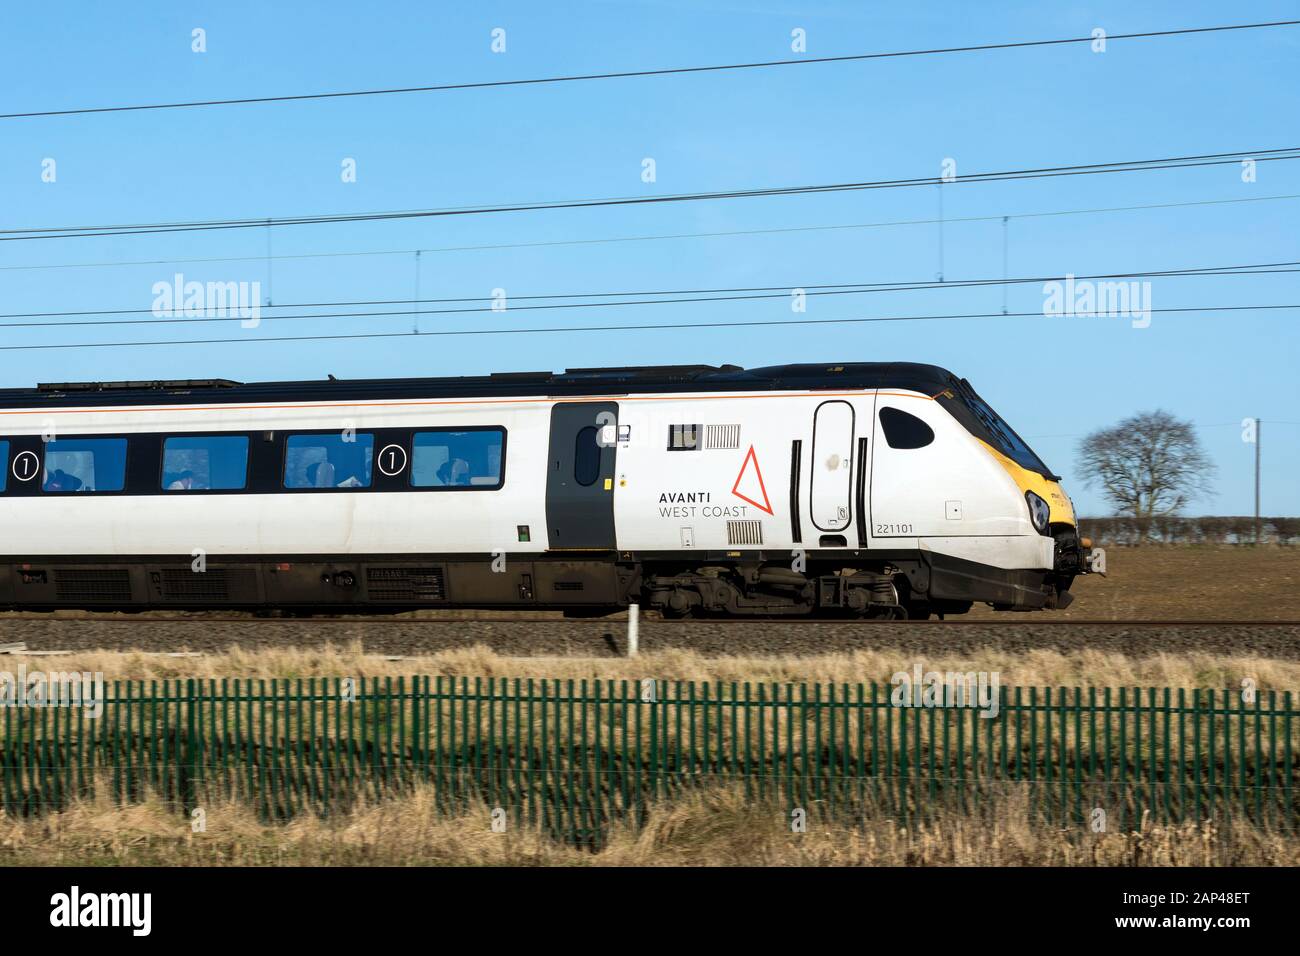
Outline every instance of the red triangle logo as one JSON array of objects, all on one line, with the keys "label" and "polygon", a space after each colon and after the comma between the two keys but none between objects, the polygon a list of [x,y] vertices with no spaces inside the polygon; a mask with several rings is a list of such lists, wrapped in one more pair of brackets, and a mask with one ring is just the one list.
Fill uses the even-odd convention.
[{"label": "red triangle logo", "polygon": [[[774,515],[771,506],[753,446],[751,445],[745,458],[731,493],[735,496],[769,514]],[[753,486],[754,478],[757,482],[757,491],[762,497],[762,503],[743,493],[739,490],[742,483],[746,481],[746,474],[752,462],[754,477],[750,479],[748,489],[751,493],[755,493]]]}]

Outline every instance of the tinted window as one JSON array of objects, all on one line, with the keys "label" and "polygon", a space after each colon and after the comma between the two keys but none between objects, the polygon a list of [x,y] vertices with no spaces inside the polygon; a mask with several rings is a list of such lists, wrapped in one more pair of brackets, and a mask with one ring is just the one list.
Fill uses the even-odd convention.
[{"label": "tinted window", "polygon": [[5,490],[9,469],[9,443],[6,441],[0,441],[0,493]]},{"label": "tinted window", "polygon": [[899,449],[916,449],[929,445],[934,439],[934,432],[926,422],[913,415],[891,407],[882,407],[879,412],[879,417],[888,447]]},{"label": "tinted window", "polygon": [[323,434],[305,434],[291,435],[287,438],[284,477],[284,486],[291,489],[312,488],[365,488],[371,485],[374,438],[372,434],[332,432]]},{"label": "tinted window", "polygon": [[574,478],[581,486],[589,486],[595,482],[600,470],[600,449],[597,439],[598,430],[594,425],[580,429],[576,438],[574,461]]},{"label": "tinted window", "polygon": [[1002,418],[982,399],[972,393],[964,396],[967,404],[987,433],[991,443],[1005,455],[1023,466],[1046,475],[1052,475],[1050,470]]},{"label": "tinted window", "polygon": [[504,429],[480,429],[465,431],[441,430],[418,432],[413,437],[411,484],[416,487],[501,487]]},{"label": "tinted window", "polygon": [[193,490],[228,490],[241,489],[246,486],[249,440],[247,436],[195,436],[167,438],[164,443],[161,488],[170,491]]},{"label": "tinted window", "polygon": [[123,438],[88,438],[49,441],[45,447],[43,489],[47,492],[120,492],[124,487],[127,440]]}]

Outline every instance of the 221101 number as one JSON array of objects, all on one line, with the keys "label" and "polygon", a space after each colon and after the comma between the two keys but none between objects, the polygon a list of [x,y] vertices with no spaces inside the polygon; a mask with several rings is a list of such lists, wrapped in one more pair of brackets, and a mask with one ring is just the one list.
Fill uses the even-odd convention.
[{"label": "221101 number", "polygon": [[874,534],[877,536],[900,535],[906,535],[914,533],[912,524],[893,524],[885,523],[883,524],[876,524]]}]

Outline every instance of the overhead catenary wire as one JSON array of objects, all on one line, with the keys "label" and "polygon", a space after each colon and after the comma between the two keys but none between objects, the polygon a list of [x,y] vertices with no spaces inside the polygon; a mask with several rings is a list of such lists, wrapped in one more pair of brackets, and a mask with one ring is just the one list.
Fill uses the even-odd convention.
[{"label": "overhead catenary wire", "polygon": [[[1037,441],[1055,439],[1070,439],[1086,437],[1086,433],[1072,433],[1070,434],[1035,435],[1022,436],[1027,440]],[[1205,429],[1230,427],[1235,428],[1243,427],[1241,422],[1227,422],[1207,423],[1193,422],[1194,427]],[[1273,425],[1300,426],[1300,421],[1294,421],[1274,420],[1270,419],[1265,423]],[[1249,416],[1250,420],[1261,421],[1253,416]]]},{"label": "overhead catenary wire", "polygon": [[[1091,34],[1083,37],[1068,37],[910,50],[679,67],[449,83],[419,86],[183,101],[1,113],[0,120],[184,109],[320,100],[532,86],[593,81],[710,73],[941,55],[1094,43],[1098,38]],[[1152,31],[1106,34],[1105,41],[1213,34],[1245,30],[1285,28],[1300,24],[1298,19]]]},{"label": "overhead catenary wire", "polygon": [[149,235],[185,232],[380,221],[626,206],[833,193],[923,186],[1014,181],[1082,175],[1095,175],[1236,164],[1245,159],[1259,162],[1300,160],[1300,146],[1110,162],[1016,169],[950,176],[933,176],[794,186],[767,187],[651,196],[629,196],[570,200],[516,202],[419,210],[305,215],[279,218],[263,216],[249,219],[201,220],[149,223],[14,228],[0,230],[0,241]]},{"label": "overhead catenary wire", "polygon": [[[110,268],[186,264],[205,264],[275,260],[293,260],[362,257],[405,257],[415,254],[481,251],[714,238],[929,225],[937,223],[937,219],[909,219],[856,223],[840,223],[703,232],[604,237],[381,250],[354,250],[292,254],[173,258],[0,265],[0,271],[35,271],[89,268]],[[946,224],[972,223],[1206,206],[1229,205],[1300,199],[1300,194],[1279,194],[1270,196],[1131,205],[945,218]]]},{"label": "overhead catenary wire", "polygon": [[[300,319],[462,314],[476,312],[495,312],[646,305],[680,304],[784,298],[799,290],[809,297],[818,296],[894,292],[951,290],[988,286],[1137,278],[1176,278],[1286,274],[1300,272],[1300,260],[1148,271],[955,280],[892,281],[873,283],[789,284],[778,286],[528,294],[509,296],[507,302],[570,299],[614,299],[608,302],[566,302],[521,306],[399,311],[280,314],[259,317],[261,321]],[[134,315],[151,314],[152,318],[49,322],[3,322],[0,328],[50,328],[144,324],[173,324],[241,321],[240,316],[188,316],[181,318],[160,317],[150,308],[0,314],[0,319],[67,318],[95,315]],[[494,301],[491,295],[430,298],[350,300],[270,304],[261,305],[258,310],[271,309],[354,307],[380,305],[410,305],[451,304]],[[174,304],[173,311],[184,310]]]},{"label": "overhead catenary wire", "polygon": [[[0,346],[0,351],[19,351],[185,345],[235,344],[397,338],[561,333],[699,329],[704,328],[747,328],[771,326],[810,326],[892,322],[1012,318],[1054,318],[1040,310],[1033,312],[1002,313],[964,313],[909,316],[884,316],[825,319],[761,320],[722,322],[651,323],[632,325],[490,328],[268,337],[246,336],[238,338],[153,340],[147,341],[60,343]],[[1153,308],[1146,311],[1152,314],[1239,312],[1300,309],[1300,303],[1238,306],[1202,306],[1178,308]],[[1067,318],[1110,318],[1115,316],[1096,312],[1071,312]]]}]

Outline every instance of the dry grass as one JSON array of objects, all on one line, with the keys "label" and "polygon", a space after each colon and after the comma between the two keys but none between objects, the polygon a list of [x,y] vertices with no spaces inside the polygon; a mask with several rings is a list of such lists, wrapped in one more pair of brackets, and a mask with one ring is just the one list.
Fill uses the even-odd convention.
[{"label": "dry grass", "polygon": [[1215,653],[1129,655],[1088,650],[1069,652],[1046,649],[1015,651],[985,650],[970,654],[935,653],[920,659],[913,652],[878,649],[800,657],[705,657],[689,650],[675,649],[649,653],[636,659],[572,657],[506,657],[482,647],[442,651],[425,657],[397,660],[366,654],[359,642],[343,647],[295,648],[249,651],[233,648],[229,652],[192,657],[173,657],[135,652],[89,651],[57,656],[6,655],[0,667],[14,672],[23,664],[30,670],[103,672],[106,679],[360,677],[412,675],[550,679],[641,679],[649,676],[664,680],[837,683],[888,682],[894,672],[911,669],[919,661],[925,670],[998,672],[1003,686],[1056,686],[1212,688],[1238,687],[1244,677],[1253,678],[1261,690],[1300,690],[1300,661]]},{"label": "dry grass", "polygon": [[883,815],[857,825],[810,822],[806,833],[792,833],[782,808],[747,801],[740,790],[698,791],[670,804],[653,807],[643,828],[615,825],[601,849],[595,851],[563,845],[534,830],[509,827],[505,833],[492,833],[486,806],[453,815],[437,811],[431,789],[419,789],[409,794],[362,806],[328,820],[304,817],[282,826],[262,822],[246,807],[236,803],[206,807],[206,832],[192,833],[190,821],[156,800],[123,808],[100,798],[39,819],[0,819],[0,863],[31,865],[253,865],[658,866],[794,866],[1038,865],[1103,866],[1300,865],[1300,839],[1239,826],[1227,833],[1210,824],[1163,827],[1146,825],[1136,832],[1101,834],[1029,824],[1023,807],[1011,801],[996,818],[951,812],[926,825],[905,827]]}]

